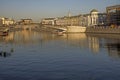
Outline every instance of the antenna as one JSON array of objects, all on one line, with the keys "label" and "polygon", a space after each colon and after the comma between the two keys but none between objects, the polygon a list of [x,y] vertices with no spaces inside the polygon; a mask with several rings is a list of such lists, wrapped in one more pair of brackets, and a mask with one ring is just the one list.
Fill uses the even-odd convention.
[{"label": "antenna", "polygon": [[69,8],[68,17],[71,17],[71,13]]}]

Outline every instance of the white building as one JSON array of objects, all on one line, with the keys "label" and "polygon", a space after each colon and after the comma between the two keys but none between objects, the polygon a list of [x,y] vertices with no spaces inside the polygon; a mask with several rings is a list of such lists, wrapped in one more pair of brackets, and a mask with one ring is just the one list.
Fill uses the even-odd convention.
[{"label": "white building", "polygon": [[90,26],[103,25],[107,24],[106,23],[106,13],[99,13],[96,9],[92,9],[94,10],[91,10],[90,14],[84,14],[82,18],[82,22],[83,26],[87,26],[85,27]]},{"label": "white building", "polygon": [[55,18],[44,18],[46,19],[42,19],[41,24],[44,25],[54,25],[55,23],[54,24]]},{"label": "white building", "polygon": [[94,9],[90,12],[91,22],[91,26],[98,25],[98,21],[99,15],[98,16],[99,12],[95,9]]},{"label": "white building", "polygon": [[13,19],[5,18],[1,18],[2,24],[3,25],[8,25],[6,26],[13,25],[14,24],[14,20]]}]

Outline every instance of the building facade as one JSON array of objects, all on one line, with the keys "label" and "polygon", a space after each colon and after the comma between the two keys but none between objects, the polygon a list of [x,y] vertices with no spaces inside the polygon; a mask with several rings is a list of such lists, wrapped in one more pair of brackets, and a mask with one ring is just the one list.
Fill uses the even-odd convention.
[{"label": "building facade", "polygon": [[1,18],[0,21],[0,25],[5,26],[9,26],[15,24],[15,21],[13,19],[5,18]]},{"label": "building facade", "polygon": [[99,12],[95,9],[94,9],[90,12],[91,22],[91,26],[94,26],[98,24],[98,14]]},{"label": "building facade", "polygon": [[101,25],[106,26],[107,24],[107,14],[105,13],[99,13],[98,16],[98,25]]},{"label": "building facade", "polygon": [[2,26],[2,19],[0,17],[0,26]]},{"label": "building facade", "polygon": [[87,27],[91,25],[91,18],[90,14],[83,14],[81,18],[80,26],[82,26]]},{"label": "building facade", "polygon": [[89,14],[82,14],[74,16],[71,16],[69,12],[68,16],[61,17],[57,18],[47,18],[43,19],[41,23],[44,25],[49,25],[64,26],[81,26],[86,27],[93,26],[102,25],[106,24],[106,13],[99,13],[96,9],[92,9],[94,10],[91,10]]},{"label": "building facade", "polygon": [[60,18],[59,18],[55,21],[55,25],[64,26],[78,26],[82,23],[80,23],[81,19],[81,15],[76,15],[78,16],[67,16]]},{"label": "building facade", "polygon": [[55,23],[55,18],[44,18],[43,20],[42,18],[41,24],[44,25],[54,25]]},{"label": "building facade", "polygon": [[114,6],[110,6],[106,8],[107,16],[107,24],[110,25],[120,25],[120,5],[116,5]]},{"label": "building facade", "polygon": [[83,26],[89,27],[92,26],[99,26],[100,25],[101,26],[106,24],[106,13],[100,13],[95,9],[94,9],[90,11],[90,14],[83,14],[82,18],[82,22],[81,22]]},{"label": "building facade", "polygon": [[27,25],[32,23],[33,22],[32,19],[21,19],[21,24]]},{"label": "building facade", "polygon": [[94,9],[90,11],[90,14],[85,14],[73,16],[67,17],[58,18],[55,23],[57,24],[55,25],[68,26],[81,26],[86,27],[100,25],[105,25],[106,23],[106,13],[100,13],[95,9]]}]

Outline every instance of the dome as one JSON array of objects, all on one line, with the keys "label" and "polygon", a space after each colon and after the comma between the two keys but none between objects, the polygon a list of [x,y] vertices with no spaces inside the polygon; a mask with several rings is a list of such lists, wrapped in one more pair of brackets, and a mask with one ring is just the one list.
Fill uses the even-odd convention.
[{"label": "dome", "polygon": [[90,13],[94,12],[98,12],[98,10],[94,9],[90,11],[92,12]]}]

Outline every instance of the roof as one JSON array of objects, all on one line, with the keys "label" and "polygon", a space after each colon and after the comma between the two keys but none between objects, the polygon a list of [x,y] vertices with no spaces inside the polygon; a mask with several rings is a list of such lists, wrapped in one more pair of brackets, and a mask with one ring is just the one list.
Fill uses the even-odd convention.
[{"label": "roof", "polygon": [[45,18],[42,20],[54,20],[56,18]]},{"label": "roof", "polygon": [[112,6],[108,6],[107,9],[111,9],[120,8],[120,5],[116,5]]},{"label": "roof", "polygon": [[23,20],[33,20],[31,19],[20,19]]}]

